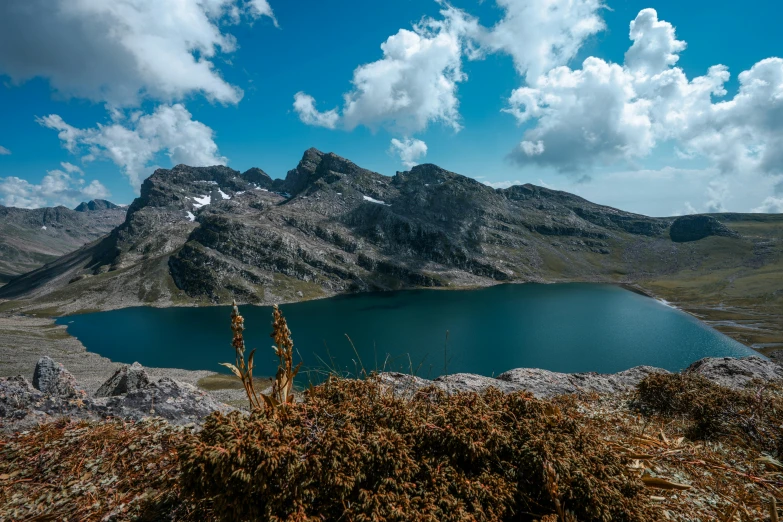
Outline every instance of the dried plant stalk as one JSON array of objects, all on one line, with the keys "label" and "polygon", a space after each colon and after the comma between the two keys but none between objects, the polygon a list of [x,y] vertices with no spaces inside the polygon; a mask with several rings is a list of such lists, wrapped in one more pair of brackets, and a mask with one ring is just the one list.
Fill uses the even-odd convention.
[{"label": "dried plant stalk", "polygon": [[301,366],[301,361],[294,369],[293,364],[293,343],[290,330],[284,317],[276,304],[273,308],[273,331],[271,335],[275,342],[274,350],[279,359],[279,364],[272,390],[272,398],[279,404],[287,404],[293,402],[294,398],[293,385],[293,381]]},{"label": "dried plant stalk", "polygon": [[232,302],[231,327],[233,333],[232,346],[235,350],[236,356],[236,360],[235,364],[225,363],[220,364],[228,368],[240,379],[247,394],[251,409],[261,409],[261,403],[259,399],[259,395],[255,392],[252,374],[253,366],[253,359],[255,350],[251,351],[246,364],[245,359],[245,344],[243,336],[244,326],[244,318],[239,314],[236,302]]},{"label": "dried plant stalk", "polygon": [[231,316],[231,327],[233,334],[232,345],[236,353],[236,364],[220,363],[227,367],[240,379],[247,394],[251,409],[260,409],[265,408],[272,413],[275,407],[293,402],[294,398],[293,381],[301,366],[301,361],[294,369],[293,364],[293,342],[291,338],[291,334],[284,317],[278,306],[274,304],[273,317],[273,331],[271,335],[277,345],[272,347],[279,359],[279,364],[272,390],[272,395],[261,393],[255,391],[252,373],[255,349],[251,351],[249,356],[245,362],[245,344],[243,336],[244,326],[244,318],[239,314],[237,305],[234,300]]}]

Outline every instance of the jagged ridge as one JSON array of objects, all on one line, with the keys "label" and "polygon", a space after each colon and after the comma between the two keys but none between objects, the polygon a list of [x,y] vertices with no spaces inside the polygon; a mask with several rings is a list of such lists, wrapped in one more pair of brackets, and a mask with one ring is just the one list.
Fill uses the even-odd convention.
[{"label": "jagged ridge", "polygon": [[[531,185],[497,189],[428,163],[390,177],[366,170],[339,156],[310,149],[284,179],[274,179],[256,167],[243,173],[221,166],[197,168],[179,165],[169,170],[159,169],[142,184],[141,194],[130,207],[125,221],[103,240],[0,288],[0,298],[44,298],[62,303],[75,302],[88,294],[94,297],[111,287],[113,302],[102,296],[103,307],[179,301],[227,302],[234,298],[247,302],[267,303],[330,295],[348,291],[384,290],[408,287],[484,285],[505,281],[628,281],[644,275],[645,264],[638,261],[673,243],[666,235],[672,219],[646,217],[595,204],[570,194]],[[670,270],[675,260],[662,269]]]}]

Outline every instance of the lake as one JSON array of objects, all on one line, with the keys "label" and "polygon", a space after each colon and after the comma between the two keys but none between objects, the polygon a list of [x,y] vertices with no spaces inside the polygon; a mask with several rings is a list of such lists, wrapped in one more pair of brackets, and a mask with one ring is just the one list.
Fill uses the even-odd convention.
[{"label": "lake", "polygon": [[[639,365],[651,365],[677,371],[706,356],[745,356],[757,353],[684,313],[655,300],[612,285],[574,283],[570,284],[509,284],[474,290],[419,290],[352,295],[299,303],[281,305],[304,368],[314,371],[328,367],[353,373],[362,365],[368,370],[381,369],[414,372],[421,377],[432,378],[445,373],[468,372],[491,376],[517,367],[531,367],[563,372],[615,372]],[[227,371],[217,363],[235,361],[231,345],[230,306],[162,309],[143,307],[65,317],[57,319],[90,350],[118,362],[139,362],[144,366]],[[240,306],[244,318],[247,349],[257,348],[255,375],[274,375],[278,363],[271,348],[271,307]],[[357,350],[359,358],[344,335],[349,335]]]}]

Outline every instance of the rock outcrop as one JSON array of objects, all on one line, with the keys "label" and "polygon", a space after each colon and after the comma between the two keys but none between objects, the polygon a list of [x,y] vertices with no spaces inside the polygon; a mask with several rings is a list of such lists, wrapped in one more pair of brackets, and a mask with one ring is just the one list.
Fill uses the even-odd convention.
[{"label": "rock outcrop", "polygon": [[[381,382],[403,395],[409,395],[425,387],[434,386],[446,392],[476,391],[481,392],[493,387],[505,393],[526,391],[542,399],[566,394],[583,393],[615,394],[632,391],[642,379],[653,373],[670,373],[665,370],[649,366],[639,366],[613,374],[583,373],[560,373],[541,369],[521,368],[511,370],[493,378],[472,374],[456,374],[444,376],[431,380],[395,372],[380,373]],[[783,367],[772,361],[755,356],[737,359],[729,358],[706,358],[692,364],[684,373],[698,373],[716,384],[732,388],[741,388],[754,379],[765,381],[783,380]]]},{"label": "rock outcrop", "polygon": [[[43,357],[36,368],[33,385],[23,377],[0,378],[0,423],[7,429],[19,429],[32,423],[43,422],[62,416],[84,419],[115,417],[138,420],[148,417],[160,417],[176,425],[201,424],[208,415],[216,411],[227,413],[234,409],[193,386],[164,377],[153,383],[149,381],[143,368],[138,363],[119,369],[101,388],[101,393],[112,396],[90,397],[80,390],[68,371],[49,357]],[[433,386],[448,393],[467,392],[483,392],[492,387],[506,393],[525,391],[539,398],[578,393],[616,394],[632,391],[641,380],[653,373],[669,373],[662,369],[646,366],[641,366],[613,374],[579,373],[571,374],[524,368],[508,371],[495,378],[463,373],[444,376],[431,380],[400,373],[386,372],[379,375],[380,381],[397,394],[408,397],[426,387]],[[752,380],[783,382],[783,367],[763,358],[753,356],[740,359],[722,358],[706,358],[695,363],[683,372],[699,374],[721,386],[740,389]]]},{"label": "rock outcrop", "polygon": [[109,201],[101,199],[95,199],[88,202],[83,202],[78,205],[74,210],[78,212],[84,212],[101,210],[114,209],[120,208],[119,206]]},{"label": "rock outcrop", "polygon": [[137,364],[122,369],[111,377],[102,389],[113,393],[125,387],[127,392],[107,397],[91,397],[79,389],[74,377],[60,364],[47,357],[42,357],[36,368],[32,384],[22,376],[0,379],[0,424],[5,429],[21,429],[32,424],[49,421],[64,416],[76,419],[94,420],[112,417],[137,420],[147,417],[159,417],[175,425],[200,424],[206,416],[215,411],[227,413],[235,409],[215,400],[211,395],[190,385],[167,378],[162,378],[156,382],[150,382],[143,368]]},{"label": "rock outcrop", "polygon": [[84,396],[85,392],[79,389],[76,380],[71,373],[66,370],[62,364],[56,362],[48,356],[41,357],[35,367],[32,386],[43,393],[57,397],[67,398]]},{"label": "rock outcrop", "polygon": [[198,424],[207,416],[216,410],[226,414],[234,408],[218,402],[207,393],[198,389],[194,386],[167,378],[162,378],[157,382],[146,385],[124,395],[95,401],[113,416],[137,420],[149,416],[161,417],[175,424]]},{"label": "rock outcrop", "polygon": [[119,369],[95,392],[95,398],[115,396],[137,391],[149,385],[150,381],[149,377],[144,369],[138,362],[134,362],[131,366],[124,366]]},{"label": "rock outcrop", "polygon": [[381,380],[401,393],[409,394],[419,389],[432,385],[448,392],[473,391],[481,392],[491,387],[506,393],[518,391],[526,391],[540,398],[583,392],[608,393],[620,393],[631,391],[643,378],[652,373],[669,373],[665,370],[647,366],[641,366],[613,374],[583,373],[560,373],[541,369],[521,368],[508,371],[495,378],[463,373],[438,377],[433,381],[390,371],[381,375]]},{"label": "rock outcrop", "polygon": [[687,242],[696,241],[711,236],[716,236],[735,237],[738,235],[712,216],[704,215],[687,215],[675,219],[670,228],[670,237],[673,242]]},{"label": "rock outcrop", "polygon": [[722,386],[733,388],[742,388],[754,379],[764,381],[783,380],[783,366],[771,360],[755,356],[738,359],[734,358],[706,358],[693,363],[683,373],[698,374]]}]

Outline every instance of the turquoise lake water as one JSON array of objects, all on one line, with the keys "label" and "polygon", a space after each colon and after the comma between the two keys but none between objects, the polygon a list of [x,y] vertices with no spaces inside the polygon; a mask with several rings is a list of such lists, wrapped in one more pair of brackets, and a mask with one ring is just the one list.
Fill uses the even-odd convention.
[{"label": "turquoise lake water", "polygon": [[[354,373],[361,358],[364,368],[414,372],[421,377],[432,378],[445,373],[468,372],[492,376],[517,367],[532,367],[564,372],[615,372],[639,365],[651,365],[677,371],[706,356],[744,356],[756,353],[686,314],[647,297],[608,284],[499,285],[479,290],[442,291],[421,290],[351,295],[281,306],[293,335],[296,350],[306,369],[314,371],[330,367]],[[230,307],[156,309],[144,307],[58,318],[89,350],[123,363],[139,362],[144,366],[227,371],[217,363],[235,361],[231,346]],[[247,306],[239,307],[245,319],[247,349],[257,348],[255,375],[274,375],[277,364],[271,345],[271,307]],[[345,333],[353,340],[359,359],[347,340]]]}]

